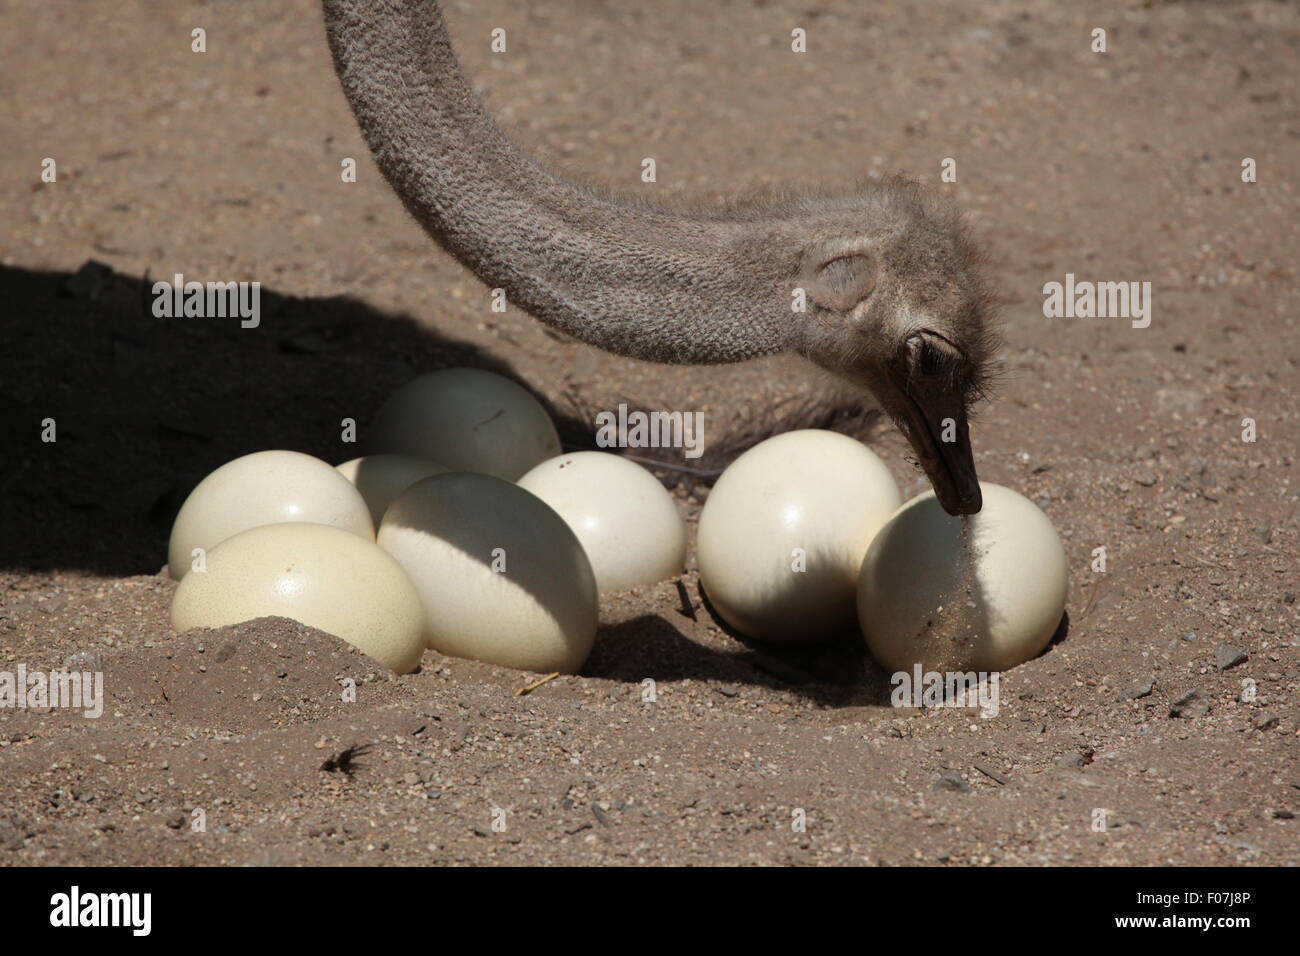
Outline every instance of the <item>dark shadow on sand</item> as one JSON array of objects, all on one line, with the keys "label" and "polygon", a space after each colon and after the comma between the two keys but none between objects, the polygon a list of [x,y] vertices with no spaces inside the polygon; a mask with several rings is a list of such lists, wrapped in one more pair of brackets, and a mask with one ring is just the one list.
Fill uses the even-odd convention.
[{"label": "dark shadow on sand", "polygon": [[769,687],[786,690],[827,708],[889,704],[887,677],[870,659],[859,635],[855,641],[852,635],[807,648],[790,648],[756,643],[733,633],[747,648],[739,652],[720,651],[691,640],[662,616],[645,615],[621,624],[601,627],[593,652],[580,672],[584,676],[637,684],[649,677],[662,687],[684,679],[713,682],[725,689],[728,685]]},{"label": "dark shadow on sand", "polygon": [[[165,563],[171,524],[185,497],[206,474],[234,457],[265,449],[294,449],[337,463],[357,456],[365,436],[356,445],[342,441],[342,419],[353,418],[362,429],[389,393],[418,374],[446,367],[473,366],[517,379],[509,365],[469,343],[445,337],[405,316],[384,314],[352,298],[300,298],[261,288],[261,320],[258,328],[242,329],[238,318],[154,318],[151,283],[90,262],[77,273],[0,269],[0,567],[32,571],[78,570],[111,575],[153,574]],[[591,429],[544,401],[567,442]],[[42,442],[44,420],[54,419],[57,442]]]}]

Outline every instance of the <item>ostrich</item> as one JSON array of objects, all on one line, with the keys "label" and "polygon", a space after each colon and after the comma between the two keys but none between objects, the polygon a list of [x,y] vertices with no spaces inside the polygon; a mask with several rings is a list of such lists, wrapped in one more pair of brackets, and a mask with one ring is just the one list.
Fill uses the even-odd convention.
[{"label": "ostrich", "polygon": [[982,392],[993,352],[992,297],[980,275],[981,259],[957,212],[916,184],[896,177],[840,195],[809,193],[716,209],[681,209],[618,197],[550,175],[508,140],[485,110],[462,75],[436,0],[323,0],[325,23],[337,75],[379,168],[411,213],[434,239],[490,286],[547,324],[611,353],[664,363],[720,364],[791,351],[870,393],[908,438],[944,509],[954,515],[975,514],[983,505],[969,438],[968,411]]}]

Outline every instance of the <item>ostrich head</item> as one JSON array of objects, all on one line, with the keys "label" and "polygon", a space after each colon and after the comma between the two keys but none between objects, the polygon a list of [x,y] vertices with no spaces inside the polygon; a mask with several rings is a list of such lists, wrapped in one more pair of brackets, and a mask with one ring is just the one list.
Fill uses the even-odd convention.
[{"label": "ostrich head", "polygon": [[807,318],[794,329],[794,349],[843,378],[869,391],[906,436],[945,510],[956,516],[978,512],[982,504],[970,440],[969,415],[987,386],[996,337],[993,319],[993,298],[983,278],[981,258],[956,211],[907,180],[895,178],[863,188],[852,197],[803,202],[809,227],[831,237],[814,241],[800,253],[796,279],[807,295]]},{"label": "ostrich head", "polygon": [[873,394],[909,438],[943,505],[952,514],[974,514],[981,506],[968,429],[968,412],[983,383],[991,349],[989,298],[979,277],[977,256],[954,211],[901,178],[872,183],[839,197],[810,196],[717,209],[672,207],[641,195],[629,198],[566,182],[541,168],[502,134],[462,75],[436,0],[323,0],[326,29],[340,82],[382,173],[428,233],[493,289],[505,289],[509,302],[579,339],[614,353],[658,362],[704,364],[731,362],[792,350]]}]

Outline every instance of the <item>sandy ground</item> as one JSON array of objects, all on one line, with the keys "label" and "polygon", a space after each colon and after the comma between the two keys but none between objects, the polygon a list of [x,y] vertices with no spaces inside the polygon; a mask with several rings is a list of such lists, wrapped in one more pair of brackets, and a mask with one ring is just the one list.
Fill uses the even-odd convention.
[{"label": "sandy ground", "polygon": [[[203,473],[245,451],[284,446],[342,461],[339,419],[366,421],[387,393],[420,370],[467,363],[508,371],[554,402],[571,390],[599,409],[627,396],[654,407],[703,410],[713,437],[791,396],[821,396],[826,382],[794,360],[671,370],[617,359],[556,337],[522,313],[491,314],[486,291],[411,223],[370,162],[332,72],[317,8],[310,0],[216,4],[5,2],[0,7],[0,462],[0,669],[57,669],[71,658],[105,672],[105,716],[0,710],[0,863],[47,863],[1294,864],[1300,856],[1300,666],[1297,662],[1297,268],[1300,15],[1286,3],[920,3],[454,2],[446,12],[468,73],[518,142],[567,175],[636,190],[642,156],[657,157],[661,192],[710,200],[768,184],[837,183],[900,169],[937,186],[942,158],[958,159],[956,194],[985,239],[1006,305],[1002,385],[974,429],[980,476],[1029,495],[1057,525],[1072,564],[1067,631],[1044,655],[1003,675],[1000,714],[890,708],[887,678],[852,640],[797,654],[741,643],[701,601],[697,574],[605,601],[597,649],[583,672],[514,696],[533,676],[428,653],[418,674],[395,678],[336,639],[279,619],[177,636],[167,625],[172,582],[160,573],[174,511]],[[142,283],[174,275],[263,283],[263,325],[152,319]],[[1153,321],[1044,318],[1041,287],[1066,276],[1154,284]],[[896,433],[883,428],[874,443],[909,495],[926,487]],[[371,744],[352,777],[320,766],[352,744]],[[492,56],[486,38],[495,25],[508,29],[510,54]],[[808,29],[809,54],[788,51],[792,27]],[[1109,53],[1089,52],[1092,27],[1107,27]],[[358,159],[359,182],[340,182],[342,158]],[[341,702],[338,681],[358,680],[358,702]],[[207,53],[189,51],[193,27],[207,29]],[[40,182],[42,158],[57,159],[57,183]],[[1258,183],[1241,182],[1242,158],[1258,161]],[[57,443],[40,442],[43,419],[57,420]],[[692,532],[700,501],[679,493]],[[1107,548],[1107,572],[1090,571],[1096,547]],[[1245,417],[1256,420],[1258,441],[1241,441]]]}]

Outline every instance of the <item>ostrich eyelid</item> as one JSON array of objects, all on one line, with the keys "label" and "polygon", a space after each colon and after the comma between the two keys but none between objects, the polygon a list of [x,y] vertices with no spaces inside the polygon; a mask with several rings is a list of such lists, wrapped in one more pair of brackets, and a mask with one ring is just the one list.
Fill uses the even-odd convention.
[{"label": "ostrich eyelid", "polygon": [[936,349],[928,340],[937,340],[951,350],[951,358],[963,363],[967,362],[968,358],[964,349],[942,334],[930,329],[920,329],[909,335],[906,341],[907,346],[912,349],[918,346],[931,348],[941,354],[945,354],[945,349]]}]

